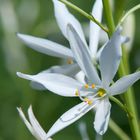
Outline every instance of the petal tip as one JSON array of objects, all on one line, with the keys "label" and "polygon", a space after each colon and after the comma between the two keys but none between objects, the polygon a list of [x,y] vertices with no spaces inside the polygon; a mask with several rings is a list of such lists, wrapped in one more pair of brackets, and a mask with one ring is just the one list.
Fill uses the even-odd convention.
[{"label": "petal tip", "polygon": [[122,30],[123,30],[122,26],[119,26],[116,30],[117,33],[120,34],[121,34]]},{"label": "petal tip", "polygon": [[28,113],[33,112],[32,109],[32,105],[30,105],[28,109]]},{"label": "petal tip", "polygon": [[17,32],[16,35],[18,38],[23,39],[25,35]]},{"label": "petal tip", "polygon": [[19,114],[22,110],[21,107],[16,107],[16,108]]},{"label": "petal tip", "polygon": [[23,74],[20,72],[16,72],[16,75],[19,77],[23,77]]},{"label": "petal tip", "polygon": [[95,127],[95,122],[94,124],[94,128],[96,132],[100,135],[102,135],[107,131],[105,130],[97,130]]},{"label": "petal tip", "polygon": [[32,77],[30,75],[19,72],[17,72],[16,75],[21,78],[28,80],[32,80]]}]

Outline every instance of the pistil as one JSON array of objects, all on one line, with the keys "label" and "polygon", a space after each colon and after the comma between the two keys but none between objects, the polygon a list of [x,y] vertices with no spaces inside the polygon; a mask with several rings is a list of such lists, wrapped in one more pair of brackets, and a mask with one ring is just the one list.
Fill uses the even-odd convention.
[{"label": "pistil", "polygon": [[98,91],[98,95],[99,97],[103,97],[105,95],[106,91],[104,89],[100,88]]}]

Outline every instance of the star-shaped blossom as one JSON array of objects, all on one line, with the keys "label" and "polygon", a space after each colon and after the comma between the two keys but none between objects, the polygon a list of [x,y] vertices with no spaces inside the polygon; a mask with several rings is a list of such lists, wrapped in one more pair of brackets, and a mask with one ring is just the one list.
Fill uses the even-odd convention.
[{"label": "star-shaped blossom", "polygon": [[[59,73],[70,76],[75,76],[79,71],[80,69],[76,62],[75,64],[75,59],[72,52],[70,48],[49,40],[40,38],[18,33],[17,36],[28,46],[33,49],[41,53],[46,54],[51,56],[60,58],[65,59],[67,59],[68,64],[60,66],[59,65],[55,66],[53,66],[50,68],[37,74],[38,75],[48,73]],[[67,40],[69,40],[66,29],[68,23],[72,24],[72,25],[75,29],[80,37],[80,38],[84,43],[87,47],[87,44],[81,25],[79,21],[70,13],[65,5],[57,0],[53,0],[55,17],[59,27],[62,33]],[[97,51],[99,41],[99,37],[100,29],[96,24],[91,21],[90,20],[90,24],[89,41],[89,51],[92,58],[93,59],[95,59],[99,54]],[[102,16],[102,0],[96,0],[92,10],[92,15],[100,22],[101,22]],[[43,86],[35,82],[31,82],[31,84],[34,88],[39,89],[45,89]]]},{"label": "star-shaped blossom", "polygon": [[140,78],[140,72],[136,72],[132,74],[123,77],[116,81],[115,83],[111,84],[116,73],[118,69],[120,61],[122,55],[121,46],[122,43],[121,28],[117,28],[110,40],[107,42],[102,51],[99,60],[99,66],[101,77],[100,78],[96,69],[93,64],[91,56],[87,47],[71,24],[68,24],[67,31],[67,35],[68,35],[72,52],[77,63],[86,76],[85,80],[85,84],[82,83],[72,78],[65,75],[53,73],[48,73],[44,75],[30,75],[19,73],[16,74],[20,77],[33,81],[40,83],[49,90],[57,94],[62,96],[77,97],[83,102],[75,106],[61,116],[54,124],[48,132],[47,135],[48,139],[50,137],[62,129],[73,123],[87,113],[87,112],[96,107],[96,111],[95,115],[94,126],[95,129],[98,134],[103,135],[106,131],[108,127],[108,121],[109,123],[111,105],[109,101],[109,96],[117,95],[123,93],[133,84]]}]

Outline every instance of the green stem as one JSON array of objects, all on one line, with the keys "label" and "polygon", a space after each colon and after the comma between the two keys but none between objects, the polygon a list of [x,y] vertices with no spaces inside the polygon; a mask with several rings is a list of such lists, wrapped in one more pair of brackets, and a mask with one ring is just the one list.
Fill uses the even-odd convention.
[{"label": "green stem", "polygon": [[118,25],[119,27],[129,15],[139,9],[140,9],[140,4],[139,4],[135,6],[127,12],[126,13],[121,19]]},{"label": "green stem", "polygon": [[[139,140],[140,138],[140,132],[139,134],[140,130],[139,132],[138,117],[137,112],[135,99],[134,95],[133,90],[132,88],[129,88],[127,92],[124,95],[124,97],[126,105],[132,113],[133,114],[133,118],[131,119],[129,119],[130,126],[133,136],[135,140]],[[123,52],[125,55],[122,60],[119,71],[119,75],[121,75],[121,76],[129,74],[129,67],[128,58],[128,54],[126,50],[125,52],[125,47],[123,47]]]},{"label": "green stem", "polygon": [[80,14],[84,16],[95,23],[102,29],[106,32],[108,33],[108,30],[97,20],[93,17],[93,15],[86,13],[86,12],[75,5],[71,3],[66,0],[58,0],[61,2],[73,9],[80,13]]},{"label": "green stem", "polygon": [[[132,92],[132,88],[130,88],[124,95],[125,102],[127,107],[133,115],[133,117],[132,118],[128,117],[131,130],[133,137],[134,140],[140,140],[140,134],[137,116],[136,109],[134,94]],[[113,19],[112,12],[110,7],[109,2],[108,0],[103,0],[103,4],[106,17],[107,25],[109,30],[109,34],[107,35],[111,36],[115,29],[115,27]],[[123,58],[120,65],[119,72],[120,77],[121,77],[129,73],[129,68],[128,57],[124,57]],[[139,6],[135,7],[137,8],[133,8],[133,10],[129,10],[131,11],[127,13],[121,21],[123,21],[131,12],[137,9],[138,9]],[[123,52],[124,56],[127,55],[127,51],[123,50]]]},{"label": "green stem", "polygon": [[113,131],[114,132],[121,138],[119,139],[126,140],[130,140],[130,139],[124,131],[111,119],[110,118],[109,125],[109,126]]},{"label": "green stem", "polygon": [[[114,3],[114,16],[116,18],[114,18],[116,26],[120,20],[122,16],[123,11],[124,13],[124,8],[126,4],[126,0],[115,0]],[[120,5],[120,3],[121,3],[121,4]]]},{"label": "green stem", "polygon": [[111,96],[108,98],[114,102],[125,111],[130,119],[134,118],[133,117],[132,113],[130,112],[128,108],[124,105],[116,98],[112,96]]},{"label": "green stem", "polygon": [[114,20],[113,19],[112,12],[109,2],[109,0],[102,0],[104,9],[105,16],[106,20],[107,26],[109,29],[108,35],[111,36],[113,34],[115,27]]}]

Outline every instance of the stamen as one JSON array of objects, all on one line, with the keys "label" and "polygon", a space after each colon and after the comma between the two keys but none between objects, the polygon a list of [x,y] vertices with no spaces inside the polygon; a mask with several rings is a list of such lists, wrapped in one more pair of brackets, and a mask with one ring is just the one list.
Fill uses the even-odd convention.
[{"label": "stamen", "polygon": [[90,85],[86,84],[83,86],[87,89],[90,87],[88,86]]},{"label": "stamen", "polygon": [[79,96],[79,93],[78,89],[76,89],[75,94],[77,96]]},{"label": "stamen", "polygon": [[91,87],[94,88],[95,88],[95,84],[92,84]]},{"label": "stamen", "polygon": [[73,60],[70,58],[68,59],[67,60],[68,65],[69,64],[73,64]]},{"label": "stamen", "polygon": [[84,98],[84,101],[88,103],[90,106],[93,102],[93,101],[87,98]]}]

